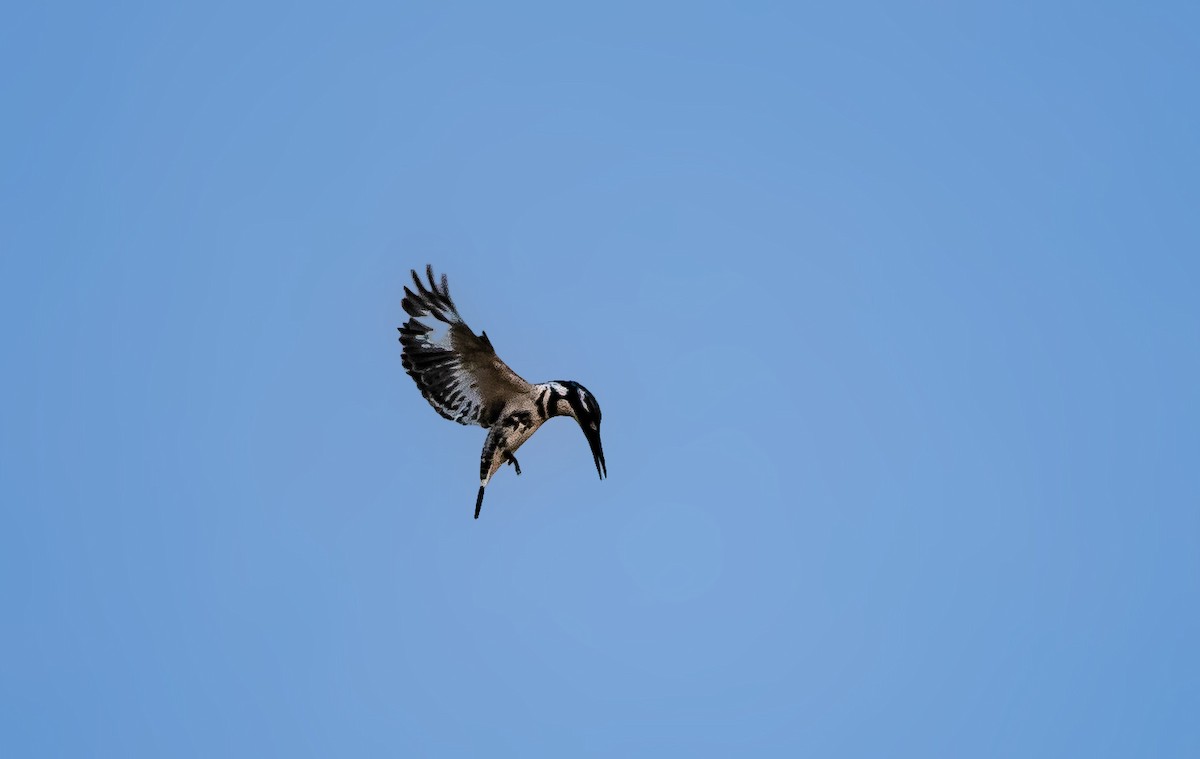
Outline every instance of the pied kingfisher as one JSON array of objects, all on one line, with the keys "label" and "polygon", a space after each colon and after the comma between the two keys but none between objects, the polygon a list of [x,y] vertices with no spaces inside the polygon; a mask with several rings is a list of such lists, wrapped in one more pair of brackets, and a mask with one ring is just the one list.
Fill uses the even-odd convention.
[{"label": "pied kingfisher", "polygon": [[475,519],[479,517],[485,489],[492,476],[506,462],[512,465],[519,476],[522,471],[513,453],[551,416],[570,416],[578,422],[590,446],[599,477],[607,477],[599,430],[602,415],[595,397],[578,382],[561,380],[531,385],[515,373],[496,354],[485,331],[478,336],[465,324],[451,299],[445,274],[436,282],[431,265],[426,267],[427,284],[412,270],[416,293],[405,286],[402,307],[412,318],[399,328],[403,367],[415,381],[421,393],[441,416],[468,426],[476,424],[489,429],[483,448],[480,466],[480,485],[475,506]]}]

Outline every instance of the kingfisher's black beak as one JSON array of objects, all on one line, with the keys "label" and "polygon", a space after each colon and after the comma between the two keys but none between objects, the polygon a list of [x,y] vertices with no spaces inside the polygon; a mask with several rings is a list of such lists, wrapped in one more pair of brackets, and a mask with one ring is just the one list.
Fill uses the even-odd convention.
[{"label": "kingfisher's black beak", "polygon": [[606,470],[605,460],[602,448],[598,425],[594,428],[589,424],[580,424],[587,439],[594,457],[594,459],[598,474],[601,479],[605,478],[607,473]]}]

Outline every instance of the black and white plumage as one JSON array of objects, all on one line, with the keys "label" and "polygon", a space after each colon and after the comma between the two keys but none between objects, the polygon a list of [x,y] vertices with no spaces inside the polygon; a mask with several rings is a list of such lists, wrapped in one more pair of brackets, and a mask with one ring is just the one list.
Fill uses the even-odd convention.
[{"label": "black and white plumage", "polygon": [[522,472],[513,454],[545,421],[554,416],[570,416],[578,422],[592,450],[598,474],[603,479],[607,474],[599,433],[601,414],[597,401],[582,385],[571,381],[556,381],[537,384],[528,383],[507,366],[496,354],[485,332],[477,335],[466,325],[451,299],[446,275],[436,280],[431,266],[427,266],[425,283],[414,269],[412,275],[415,291],[405,287],[402,306],[411,318],[399,328],[403,366],[422,394],[442,417],[467,425],[479,425],[489,430],[480,461],[480,483],[474,515],[478,518],[486,485],[503,463],[512,463],[518,475]]}]

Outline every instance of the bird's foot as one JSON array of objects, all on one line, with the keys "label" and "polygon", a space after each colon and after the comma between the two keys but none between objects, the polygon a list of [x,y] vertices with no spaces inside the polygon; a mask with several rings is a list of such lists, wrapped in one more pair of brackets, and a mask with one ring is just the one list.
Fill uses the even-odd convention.
[{"label": "bird's foot", "polygon": [[521,475],[521,469],[515,457],[512,453],[507,452],[504,454],[508,463],[514,467],[517,475]]}]

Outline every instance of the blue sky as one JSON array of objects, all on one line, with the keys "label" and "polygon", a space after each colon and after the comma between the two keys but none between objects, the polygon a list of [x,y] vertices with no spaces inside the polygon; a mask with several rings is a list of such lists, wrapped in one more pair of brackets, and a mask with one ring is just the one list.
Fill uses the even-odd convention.
[{"label": "blue sky", "polygon": [[[14,7],[0,28],[4,93],[0,313],[7,325],[0,455],[1,747],[5,756],[913,756],[1196,756],[1200,751],[1200,492],[1200,388],[1198,12],[1193,4],[1048,3],[529,5],[115,4]],[[568,420],[552,421],[522,449],[523,476],[497,475],[478,521],[471,520],[482,431],[440,420],[401,371],[396,329],[407,270],[430,263],[447,274],[462,314],[528,380],[578,379],[599,397],[610,479],[598,482],[584,438]]]}]

